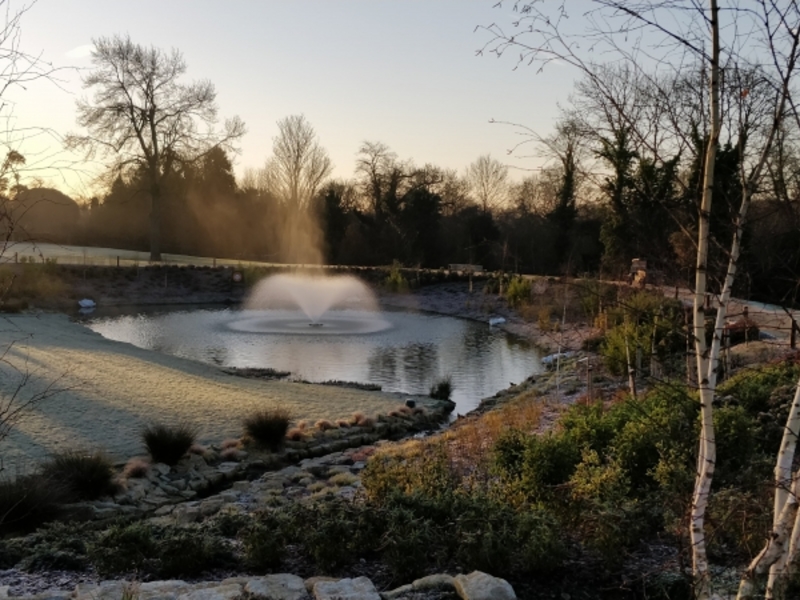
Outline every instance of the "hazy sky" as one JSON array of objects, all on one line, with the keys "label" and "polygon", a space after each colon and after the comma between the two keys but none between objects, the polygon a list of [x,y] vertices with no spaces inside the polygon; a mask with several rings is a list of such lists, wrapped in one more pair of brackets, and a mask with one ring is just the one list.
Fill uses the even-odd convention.
[{"label": "hazy sky", "polygon": [[[21,47],[57,65],[91,69],[90,52],[93,38],[127,33],[135,43],[180,49],[188,65],[187,80],[206,78],[215,83],[220,116],[240,115],[248,128],[235,161],[237,174],[247,167],[260,167],[269,155],[278,119],[303,112],[332,158],[335,177],[351,177],[359,144],[365,140],[384,142],[403,159],[462,170],[480,155],[489,153],[513,166],[534,167],[536,159],[516,160],[505,153],[517,141],[513,128],[489,123],[490,118],[521,123],[547,134],[557,114],[557,103],[566,101],[575,73],[555,65],[539,75],[533,67],[514,69],[514,57],[475,56],[488,37],[475,27],[509,19],[510,6],[493,8],[496,0],[201,0],[137,0],[133,2],[98,0],[38,0],[23,17]],[[84,93],[78,72],[63,71],[59,88],[43,81],[12,92],[16,127],[46,126],[61,134],[76,130],[74,101]],[[23,153],[46,164],[59,143],[33,140],[20,148]],[[68,193],[85,195],[88,191],[66,170]]]}]

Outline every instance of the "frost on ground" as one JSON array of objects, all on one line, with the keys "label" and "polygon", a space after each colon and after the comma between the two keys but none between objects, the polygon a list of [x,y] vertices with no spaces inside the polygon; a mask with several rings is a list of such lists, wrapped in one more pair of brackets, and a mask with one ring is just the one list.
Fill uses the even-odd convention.
[{"label": "frost on ground", "polygon": [[77,449],[104,449],[117,461],[144,453],[139,434],[144,424],[156,420],[171,423],[187,421],[200,427],[199,443],[212,443],[241,435],[242,419],[254,410],[279,404],[288,408],[296,419],[333,419],[350,416],[356,410],[369,415],[388,411],[397,404],[397,396],[354,389],[242,378],[227,374],[214,367],[108,340],[62,315],[7,315],[0,320],[0,348],[7,349],[4,363],[0,364],[0,393],[5,401],[17,392],[21,401],[48,388],[59,391],[25,412],[3,444],[1,456],[6,471],[26,471],[50,452]]}]

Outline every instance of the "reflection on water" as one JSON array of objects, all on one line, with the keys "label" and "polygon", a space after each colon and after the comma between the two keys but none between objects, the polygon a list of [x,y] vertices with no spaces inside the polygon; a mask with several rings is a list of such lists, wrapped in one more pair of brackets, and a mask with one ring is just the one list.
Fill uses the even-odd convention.
[{"label": "reflection on water", "polygon": [[[513,383],[518,383],[541,369],[540,354],[524,340],[512,337],[485,324],[442,316],[401,312],[384,312],[379,316],[388,323],[388,328],[371,333],[325,334],[316,335],[304,329],[301,333],[269,333],[240,330],[230,325],[252,318],[252,314],[230,309],[218,310],[185,310],[146,314],[125,314],[108,317],[98,316],[87,322],[87,326],[108,338],[129,343],[145,348],[225,367],[267,367],[292,373],[294,377],[311,381],[341,380],[380,384],[384,390],[425,395],[436,381],[449,375],[452,379],[456,412],[465,413],[477,406],[478,402]],[[330,315],[333,323],[341,315]]]}]

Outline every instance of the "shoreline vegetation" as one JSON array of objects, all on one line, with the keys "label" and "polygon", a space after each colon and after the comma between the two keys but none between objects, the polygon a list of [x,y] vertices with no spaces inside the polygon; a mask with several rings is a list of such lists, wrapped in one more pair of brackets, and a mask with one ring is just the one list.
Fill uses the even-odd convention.
[{"label": "shoreline vegetation", "polygon": [[[213,413],[209,420],[232,422],[227,441],[220,437],[189,459],[210,483],[204,500],[161,503],[146,520],[109,521],[111,502],[91,504],[94,524],[78,544],[73,525],[47,528],[26,538],[0,538],[0,570],[17,580],[16,595],[41,590],[57,576],[70,584],[102,577],[181,578],[196,582],[246,573],[291,572],[303,575],[369,576],[382,590],[427,575],[481,570],[509,580],[520,598],[560,597],[689,599],[692,587],[686,566],[686,512],[693,473],[696,403],[686,383],[681,293],[658,288],[645,291],[622,285],[564,279],[429,275],[431,281],[409,284],[409,274],[392,273],[391,286],[374,276],[381,306],[438,313],[483,321],[502,317],[501,328],[532,341],[555,357],[547,370],[483,400],[478,408],[437,432],[433,421],[420,424],[425,437],[386,444],[377,441],[414,432],[413,416],[431,412],[424,400],[356,389],[346,381],[324,386],[274,381],[281,373],[247,370],[231,373],[110,342],[57,315],[27,312],[4,320],[4,342],[26,347],[26,362],[84,381],[80,394],[94,396],[82,405],[80,419],[105,423],[91,404],[119,419],[131,419],[131,398],[101,399],[97,391],[128,380],[155,405],[137,398],[141,411],[153,410],[163,393],[188,396],[185,414],[212,411],[221,393],[263,394],[294,412],[317,394],[339,398],[347,413],[310,415],[289,429],[275,465],[241,439],[241,415]],[[719,428],[737,447],[724,450],[708,527],[712,559],[730,572],[731,587],[769,529],[760,498],[770,480],[769,456],[797,376],[797,363],[788,349],[785,313],[753,304],[744,318],[752,321],[753,337],[729,349],[720,397]],[[68,268],[58,294],[96,299],[101,307],[122,299],[166,305],[172,297],[203,304],[211,295],[189,290],[205,281],[217,281],[215,294],[236,302],[246,290],[231,285],[226,270],[183,269],[152,272],[111,268],[81,277]],[[153,557],[178,539],[209,549],[193,566],[166,567],[166,558],[135,566],[125,561],[134,538],[152,545]],[[178,465],[153,476],[154,464],[125,465],[143,471],[147,480],[169,498],[172,483],[192,486],[194,479]],[[282,478],[278,496],[257,507],[243,509],[233,490],[245,497],[271,473]],[[350,453],[349,471],[333,469],[321,480],[314,462]],[[128,498],[143,485],[129,473],[121,483]],[[186,385],[189,380],[212,386],[207,396]],[[3,443],[13,448],[16,434],[32,435],[26,424]],[[57,359],[69,347],[72,366]],[[74,440],[78,425],[62,419]],[[79,399],[79,390],[68,385],[63,392]],[[103,348],[102,365],[89,349]],[[348,404],[358,395],[357,418]],[[581,576],[567,576],[577,566]]]}]

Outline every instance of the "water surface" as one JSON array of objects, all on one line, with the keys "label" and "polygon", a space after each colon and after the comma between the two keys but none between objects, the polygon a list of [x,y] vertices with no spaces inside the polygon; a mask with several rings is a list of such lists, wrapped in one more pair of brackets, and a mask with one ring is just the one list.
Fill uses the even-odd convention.
[{"label": "water surface", "polygon": [[128,311],[124,314],[91,317],[85,325],[108,338],[145,348],[223,367],[269,368],[291,372],[294,378],[317,382],[336,380],[378,384],[385,390],[414,394],[426,394],[434,383],[447,376],[451,377],[457,413],[465,413],[476,407],[481,400],[541,370],[540,353],[528,342],[478,322],[437,315],[405,312],[388,312],[360,314],[356,311],[333,311],[322,317],[323,327],[309,327],[305,316],[295,311],[242,311],[234,309]]}]

